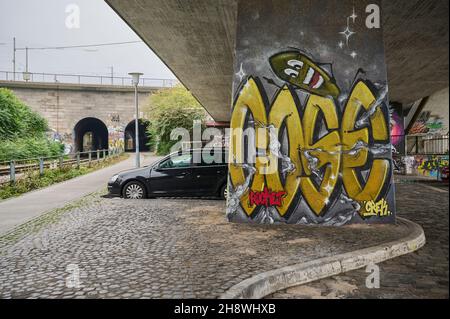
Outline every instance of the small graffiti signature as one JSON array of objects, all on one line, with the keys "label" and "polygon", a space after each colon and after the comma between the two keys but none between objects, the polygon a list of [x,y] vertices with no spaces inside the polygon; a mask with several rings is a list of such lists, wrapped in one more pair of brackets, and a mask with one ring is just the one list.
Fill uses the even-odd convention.
[{"label": "small graffiti signature", "polygon": [[262,205],[266,207],[269,207],[274,206],[278,207],[282,206],[282,200],[286,193],[285,191],[274,192],[269,189],[266,186],[263,191],[254,191],[250,190],[249,197],[249,202],[250,206],[257,205]]},{"label": "small graffiti signature", "polygon": [[376,202],[374,200],[366,201],[365,200],[364,210],[361,211],[361,216],[364,217],[368,217],[375,216],[384,217],[389,216],[392,214],[389,210],[388,204],[386,200],[383,198]]}]

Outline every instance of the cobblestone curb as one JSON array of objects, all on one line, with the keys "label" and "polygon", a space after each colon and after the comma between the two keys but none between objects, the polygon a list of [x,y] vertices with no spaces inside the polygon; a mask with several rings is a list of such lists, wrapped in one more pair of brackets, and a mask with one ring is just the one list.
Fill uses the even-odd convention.
[{"label": "cobblestone curb", "polygon": [[409,253],[419,249],[425,244],[426,240],[422,227],[415,223],[403,218],[397,218],[397,223],[401,225],[409,230],[409,235],[400,239],[371,247],[358,250],[329,257],[321,258],[307,262],[281,268],[258,274],[233,286],[220,296],[221,299],[258,299],[280,290],[294,286],[304,284],[313,281],[364,267],[371,263],[377,263]]}]

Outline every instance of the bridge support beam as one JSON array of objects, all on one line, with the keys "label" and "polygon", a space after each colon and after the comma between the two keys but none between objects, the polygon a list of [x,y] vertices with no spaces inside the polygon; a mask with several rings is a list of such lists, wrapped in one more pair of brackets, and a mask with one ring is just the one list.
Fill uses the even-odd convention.
[{"label": "bridge support beam", "polygon": [[231,121],[232,134],[230,141],[229,195],[227,205],[227,217],[236,222],[315,224],[340,226],[349,223],[389,223],[395,220],[394,186],[392,180],[392,159],[390,139],[387,81],[381,21],[381,1],[317,0],[283,0],[275,1],[241,0],[238,5],[236,48]]}]

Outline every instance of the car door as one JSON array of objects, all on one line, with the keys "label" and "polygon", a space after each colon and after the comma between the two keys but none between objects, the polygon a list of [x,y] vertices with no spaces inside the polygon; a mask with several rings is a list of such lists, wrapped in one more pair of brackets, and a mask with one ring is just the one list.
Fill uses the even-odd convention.
[{"label": "car door", "polygon": [[[224,155],[221,151],[217,158],[212,154],[207,153],[203,152],[202,156],[195,157],[193,159],[201,157],[201,162],[197,163],[194,163],[192,173],[193,184],[198,191],[198,195],[207,196],[215,195],[219,192],[220,188],[224,182],[224,176],[226,175],[227,165],[224,161]],[[220,160],[216,159],[220,158]]]},{"label": "car door", "polygon": [[149,183],[150,193],[155,195],[178,196],[191,195],[193,191],[192,182],[192,153],[184,154],[173,155],[159,163],[156,167],[152,168]]}]

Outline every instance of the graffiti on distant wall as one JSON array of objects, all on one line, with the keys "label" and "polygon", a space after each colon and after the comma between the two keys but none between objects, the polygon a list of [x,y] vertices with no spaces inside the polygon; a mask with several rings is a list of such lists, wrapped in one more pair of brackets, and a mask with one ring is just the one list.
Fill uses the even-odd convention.
[{"label": "graffiti on distant wall", "polygon": [[404,119],[403,110],[401,105],[390,105],[389,112],[390,110],[390,127],[391,141],[393,148],[393,153],[397,155],[405,155],[405,138],[404,123]]},{"label": "graffiti on distant wall", "polygon": [[[296,49],[292,45],[289,49],[271,53],[265,60],[258,59],[259,67],[253,67],[254,72],[246,75],[244,62],[239,63],[236,75],[239,79],[234,91],[235,95],[231,118],[229,181],[229,195],[227,203],[227,216],[229,220],[262,223],[282,222],[304,224],[343,225],[350,222],[392,222],[395,214],[392,179],[392,146],[390,138],[390,122],[386,84],[369,80],[366,76],[368,72],[361,69],[352,74],[339,74],[352,81],[348,87],[341,86],[331,63],[322,63],[305,49]],[[268,72],[261,72],[261,63],[266,63],[273,76],[267,76]]]},{"label": "graffiti on distant wall", "polygon": [[68,133],[59,133],[55,130],[52,129],[49,136],[52,140],[57,141],[63,144],[64,146],[64,154],[66,155],[72,153],[74,150],[72,134]]},{"label": "graffiti on distant wall", "polygon": [[413,125],[408,134],[435,134],[437,135],[442,133],[446,134],[445,129],[443,118],[441,115],[432,113],[431,111],[423,111]]},{"label": "graffiti on distant wall", "polygon": [[114,150],[120,149],[124,149],[124,129],[121,127],[108,127],[108,139],[109,149]]},{"label": "graffiti on distant wall", "polygon": [[114,113],[109,115],[108,132],[108,145],[110,150],[115,150],[124,149],[125,143],[124,127],[121,123],[119,114]]},{"label": "graffiti on distant wall", "polygon": [[442,156],[438,155],[417,155],[412,157],[410,172],[413,174],[416,174],[428,177],[435,177],[437,178],[439,174],[441,169],[449,165],[449,157],[446,155]]}]

